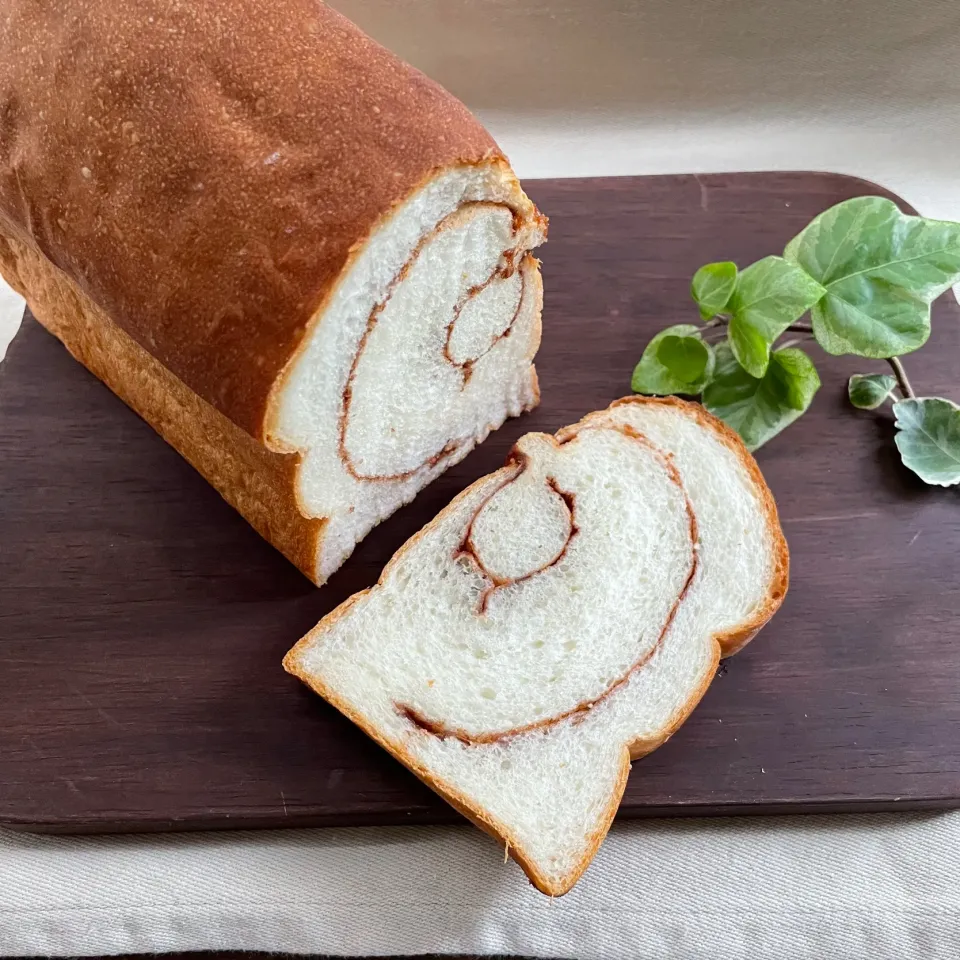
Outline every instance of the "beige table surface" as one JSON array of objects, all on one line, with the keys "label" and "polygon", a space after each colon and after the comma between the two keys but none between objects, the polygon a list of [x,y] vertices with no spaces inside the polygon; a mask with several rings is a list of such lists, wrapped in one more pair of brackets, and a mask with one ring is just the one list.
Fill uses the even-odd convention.
[{"label": "beige table surface", "polygon": [[[0,832],[0,955],[81,954],[212,949],[250,949],[366,955],[417,952],[494,953],[587,958],[795,958],[960,958],[960,814],[909,815],[665,821],[616,825],[586,877],[569,896],[553,902],[535,893],[492,842],[469,828],[332,830],[112,838],[36,838]],[[443,82],[481,114],[511,156],[521,177],[770,169],[822,169],[849,173],[882,182],[929,215],[960,219],[960,5],[950,0],[797,0],[734,2],[711,0],[555,0],[343,0],[336,4],[373,34]],[[16,299],[0,290],[0,350],[20,319]]]}]

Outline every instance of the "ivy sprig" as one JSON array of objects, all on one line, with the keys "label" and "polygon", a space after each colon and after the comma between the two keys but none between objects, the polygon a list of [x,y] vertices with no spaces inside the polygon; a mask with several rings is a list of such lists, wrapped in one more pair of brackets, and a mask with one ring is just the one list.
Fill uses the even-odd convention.
[{"label": "ivy sprig", "polygon": [[706,264],[694,274],[690,292],[699,309],[701,324],[679,324],[661,331],[648,344],[632,375],[632,389],[640,394],[700,396],[703,406],[735,428],[754,451],[794,422],[807,410],[821,384],[816,366],[799,344],[813,339],[826,353],[887,360],[892,374],[854,374],[848,382],[848,396],[855,408],[871,410],[891,401],[897,430],[895,441],[903,462],[927,483],[947,486],[960,483],[960,406],[944,398],[916,396],[900,357],[921,347],[930,336],[930,304],[960,279],[960,224],[904,215],[892,200],[879,197],[859,197],[840,203],[819,215],[786,246],[782,256],[768,256],[740,270],[732,261]]}]

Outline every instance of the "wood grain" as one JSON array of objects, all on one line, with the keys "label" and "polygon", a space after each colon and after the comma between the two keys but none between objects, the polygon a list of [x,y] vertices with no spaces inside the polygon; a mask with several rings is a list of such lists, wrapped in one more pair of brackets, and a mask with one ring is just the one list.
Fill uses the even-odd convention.
[{"label": "wood grain", "polygon": [[[0,373],[0,822],[28,829],[65,832],[448,821],[457,816],[424,786],[280,668],[280,658],[298,637],[347,595],[371,583],[394,550],[470,481],[499,466],[516,437],[529,430],[553,431],[629,392],[630,372],[648,338],[662,326],[696,319],[687,290],[692,270],[707,260],[734,258],[743,264],[777,250],[816,213],[845,197],[879,191],[862,181],[826,174],[782,173],[532,182],[529,192],[551,219],[550,242],[543,252],[546,294],[543,347],[538,359],[543,395],[542,408],[511,423],[369,537],[330,585],[318,591],[232,512],[185,463],[29,318]],[[813,348],[824,384],[809,414],[761,451],[759,460],[777,498],[793,557],[793,582],[784,608],[748,649],[727,663],[694,716],[669,744],[634,766],[620,815],[916,808],[960,804],[960,503],[957,491],[926,488],[897,462],[890,414],[854,412],[845,401],[846,376],[883,365],[825,356]],[[921,393],[956,395],[960,355],[960,308],[946,296],[935,305],[933,341],[910,361],[910,375]]]}]

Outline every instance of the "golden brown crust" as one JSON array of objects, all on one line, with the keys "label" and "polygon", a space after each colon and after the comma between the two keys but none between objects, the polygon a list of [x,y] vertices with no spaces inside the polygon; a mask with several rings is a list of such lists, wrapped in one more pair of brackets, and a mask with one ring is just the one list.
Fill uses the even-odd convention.
[{"label": "golden brown crust", "polygon": [[[710,660],[697,687],[656,736],[636,739],[624,746],[617,780],[601,820],[590,835],[587,849],[575,868],[558,883],[543,874],[510,831],[450,785],[438,779],[399,742],[387,737],[316,677],[301,667],[301,657],[319,632],[328,629],[370,590],[357,594],[340,605],[288,652],[283,662],[285,669],[327,700],[469,820],[502,843],[536,888],[550,896],[562,896],[575,885],[593,858],[612,824],[626,785],[631,759],[639,759],[664,744],[682,725],[711,685],[721,656],[734,654],[765,624],[781,604],[788,584],[789,557],[773,498],[755,462],[736,433],[697,404],[674,398],[654,398],[631,396],[612,403],[611,408],[627,404],[657,404],[674,407],[714,431],[738,456],[756,485],[776,555],[768,598],[744,623],[712,639]],[[512,450],[503,469],[480,479],[458,495],[445,510],[426,525],[391,558],[378,580],[377,587],[387,579],[405,551],[437,526],[443,514],[456,509],[460,502],[487,483],[507,482],[523,468]],[[546,439],[562,444],[606,411],[600,411]]]},{"label": "golden brown crust", "polygon": [[226,12],[221,4],[156,2],[144,7],[101,0],[8,0],[0,33],[0,232],[30,242],[71,279],[110,319],[203,399],[260,440],[272,388],[351,259],[383,217],[440,169],[503,158],[494,141],[458,100],[367,37],[349,21],[317,0],[235,0]]},{"label": "golden brown crust", "polygon": [[320,578],[316,568],[325,521],[303,517],[295,498],[298,455],[272,453],[194,393],[108,319],[72,281],[29,246],[0,238],[0,273],[27,298],[34,316],[66,345],[67,349],[173,446],[261,534],[315,582]]}]

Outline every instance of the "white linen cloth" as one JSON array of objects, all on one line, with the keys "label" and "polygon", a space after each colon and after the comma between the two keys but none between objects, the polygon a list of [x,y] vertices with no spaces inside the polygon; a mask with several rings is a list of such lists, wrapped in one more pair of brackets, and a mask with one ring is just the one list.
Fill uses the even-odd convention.
[{"label": "white linen cloth", "polygon": [[894,815],[654,821],[616,825],[583,880],[569,895],[552,901],[528,887],[515,864],[504,865],[493,842],[471,827],[329,830],[95,838],[36,838],[0,833],[0,955],[65,955],[217,949],[354,954],[482,953],[606,960],[815,960],[897,958],[956,960],[960,936],[960,815]]},{"label": "white linen cloth", "polygon": [[[638,822],[616,825],[584,879],[569,896],[552,902],[530,889],[515,864],[503,865],[493,843],[470,828],[404,828],[87,838],[32,837],[0,831],[0,956],[68,955],[220,949],[342,954],[489,953],[551,957],[704,960],[950,958],[960,956],[960,813]],[[343,0],[336,4],[370,32],[440,80],[480,112],[523,177],[814,168],[849,173],[884,183],[928,215],[960,220],[960,57],[960,7],[951,0],[779,0],[671,0],[558,0],[520,4],[495,0]],[[0,288],[0,352],[19,321],[23,305]]]}]

